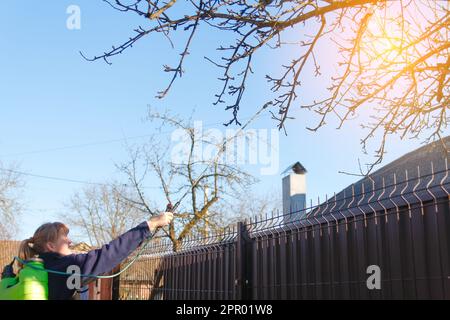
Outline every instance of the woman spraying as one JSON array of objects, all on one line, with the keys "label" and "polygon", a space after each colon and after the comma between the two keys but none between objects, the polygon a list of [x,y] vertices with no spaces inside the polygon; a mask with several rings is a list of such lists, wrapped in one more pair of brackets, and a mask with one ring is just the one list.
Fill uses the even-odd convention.
[{"label": "woman spraying", "polygon": [[[144,222],[129,230],[117,238],[99,248],[84,254],[73,254],[69,248],[71,242],[68,237],[69,229],[63,223],[57,222],[44,224],[38,228],[32,237],[21,242],[19,250],[19,258],[22,260],[28,260],[37,256],[44,261],[44,265],[45,269],[66,272],[69,266],[77,266],[80,270],[80,274],[100,275],[110,271],[132,253],[144,240],[149,238],[153,235],[157,228],[166,226],[173,220],[173,214],[167,211]],[[48,296],[49,300],[64,300],[73,298],[77,289],[70,289],[66,281],[69,275],[63,275],[52,273],[48,273]]]}]

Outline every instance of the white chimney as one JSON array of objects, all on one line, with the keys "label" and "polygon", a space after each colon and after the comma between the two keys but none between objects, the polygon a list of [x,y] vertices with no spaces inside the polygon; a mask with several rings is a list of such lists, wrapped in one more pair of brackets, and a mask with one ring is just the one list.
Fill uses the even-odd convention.
[{"label": "white chimney", "polygon": [[306,169],[298,162],[297,162],[287,168],[287,169],[281,174],[285,176],[282,179],[283,207],[284,223],[289,222],[302,216],[306,207]]}]

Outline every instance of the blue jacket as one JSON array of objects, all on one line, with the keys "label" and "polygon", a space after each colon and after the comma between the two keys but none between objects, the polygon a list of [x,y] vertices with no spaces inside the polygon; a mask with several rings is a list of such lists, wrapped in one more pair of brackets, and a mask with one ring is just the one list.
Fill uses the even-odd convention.
[{"label": "blue jacket", "polygon": [[[144,240],[152,236],[149,228],[146,221],[131,229],[109,243],[104,245],[98,249],[90,251],[85,254],[74,254],[63,256],[57,253],[49,252],[39,255],[44,261],[45,269],[67,272],[67,268],[72,265],[77,265],[80,269],[82,274],[87,274],[100,275],[110,271],[133,252]],[[49,300],[64,300],[71,299],[74,295],[76,289],[68,289],[66,281],[69,276],[60,275],[48,273],[48,284]],[[81,281],[86,280],[89,278],[82,278]]]}]

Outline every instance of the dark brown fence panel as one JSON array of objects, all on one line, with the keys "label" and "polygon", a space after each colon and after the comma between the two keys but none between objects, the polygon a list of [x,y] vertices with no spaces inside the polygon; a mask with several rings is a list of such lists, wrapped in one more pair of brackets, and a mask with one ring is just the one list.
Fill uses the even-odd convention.
[{"label": "dark brown fence panel", "polygon": [[[426,186],[422,188],[425,180],[385,186],[384,179],[382,190],[375,189],[375,183],[363,194],[355,195],[356,188],[352,187],[352,196],[334,197],[334,204],[328,200],[322,205],[307,210],[296,220],[284,220],[285,216],[266,217],[238,223],[236,230],[206,238],[200,238],[184,243],[178,252],[169,251],[170,244],[160,242],[139,258],[138,262],[120,277],[119,295],[121,299],[352,299],[450,299],[450,220],[448,182],[444,183],[448,176],[448,170],[437,177],[433,176]],[[367,282],[370,276],[367,272],[369,266],[379,266],[381,273],[381,289],[368,289]],[[441,181],[438,185],[430,188],[431,181]],[[337,209],[327,211],[329,207]]]}]

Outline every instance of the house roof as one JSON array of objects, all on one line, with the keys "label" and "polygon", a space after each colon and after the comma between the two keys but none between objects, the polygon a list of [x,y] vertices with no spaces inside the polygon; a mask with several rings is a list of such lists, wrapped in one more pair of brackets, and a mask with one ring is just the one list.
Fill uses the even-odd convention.
[{"label": "house roof", "polygon": [[[448,169],[449,164],[450,136],[438,141],[428,144],[408,153],[386,165],[368,176],[347,187],[306,214],[307,217],[319,217],[339,210],[342,215],[354,215],[358,213],[365,213],[388,208],[410,204],[422,201],[426,201],[445,196],[450,189],[450,179]],[[351,207],[358,206],[358,209],[351,211]]]},{"label": "house roof", "polygon": [[70,246],[71,251],[72,251],[75,253],[85,253],[93,249],[93,247],[89,245],[84,242],[81,242]]},{"label": "house roof", "polygon": [[294,163],[286,168],[281,174],[282,175],[283,175],[289,172],[293,172],[292,171],[297,174],[303,174],[307,172],[306,168],[299,162],[298,161]]}]

